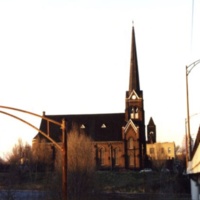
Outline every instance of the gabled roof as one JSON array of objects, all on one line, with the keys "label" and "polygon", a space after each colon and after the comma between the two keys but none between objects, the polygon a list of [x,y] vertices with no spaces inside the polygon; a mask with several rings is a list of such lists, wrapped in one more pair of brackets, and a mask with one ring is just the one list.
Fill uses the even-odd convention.
[{"label": "gabled roof", "polygon": [[127,99],[131,99],[134,94],[136,99],[141,99],[138,95],[134,89],[130,94]]},{"label": "gabled roof", "polygon": [[130,119],[126,125],[124,129],[124,133],[125,132],[127,131],[129,127],[132,127],[137,134],[139,127],[135,125],[131,119]]},{"label": "gabled roof", "polygon": [[[125,124],[124,117],[124,113],[115,113],[113,114],[89,114],[67,115],[45,115],[45,117],[52,119],[61,123],[62,119],[65,119],[67,126],[69,132],[72,128],[73,124],[78,125],[78,127],[84,130],[86,134],[90,136],[93,140],[98,141],[120,141],[122,138],[122,131],[121,133],[122,128]],[[59,126],[51,123],[49,123],[49,129],[50,137],[56,141],[57,142],[61,142],[62,135],[62,131]],[[48,132],[47,124],[46,120],[42,119],[40,126],[40,130],[46,133]],[[35,139],[39,137],[40,138],[45,138],[39,133],[33,138]]]}]

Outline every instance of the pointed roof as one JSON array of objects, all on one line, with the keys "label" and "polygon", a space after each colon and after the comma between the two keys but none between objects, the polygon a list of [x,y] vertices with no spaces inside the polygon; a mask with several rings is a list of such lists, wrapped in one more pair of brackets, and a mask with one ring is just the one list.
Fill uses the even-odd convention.
[{"label": "pointed roof", "polygon": [[155,124],[152,117],[151,116],[148,124],[148,126],[154,126]]},{"label": "pointed roof", "polygon": [[129,87],[129,92],[130,92],[134,90],[136,91],[140,91],[139,78],[138,64],[137,59],[136,42],[135,38],[135,34],[134,27],[132,27],[132,35],[131,52],[130,68],[130,72]]}]

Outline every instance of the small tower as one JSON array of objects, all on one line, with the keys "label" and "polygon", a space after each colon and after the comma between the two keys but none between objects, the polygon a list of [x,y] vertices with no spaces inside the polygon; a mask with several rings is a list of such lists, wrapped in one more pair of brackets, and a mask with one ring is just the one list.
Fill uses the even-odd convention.
[{"label": "small tower", "polygon": [[152,117],[151,117],[147,126],[147,133],[148,143],[153,144],[151,143],[156,143],[156,126],[154,122]]},{"label": "small tower", "polygon": [[145,126],[144,116],[143,95],[143,91],[141,90],[140,89],[139,74],[137,58],[136,44],[135,37],[135,31],[133,26],[132,29],[132,34],[131,51],[130,68],[129,85],[129,89],[126,93],[125,106],[125,120],[127,124],[126,125],[124,129],[125,149],[126,159],[126,165],[129,169],[131,166],[129,165],[135,166],[132,168],[136,169],[139,169],[144,167],[144,160],[146,152]]}]

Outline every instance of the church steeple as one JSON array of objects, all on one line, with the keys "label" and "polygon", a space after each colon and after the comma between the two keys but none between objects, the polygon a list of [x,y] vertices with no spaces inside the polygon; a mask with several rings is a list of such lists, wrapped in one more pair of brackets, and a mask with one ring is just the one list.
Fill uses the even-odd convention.
[{"label": "church steeple", "polygon": [[138,66],[137,57],[136,45],[135,34],[134,25],[132,28],[132,34],[131,51],[131,55],[130,66],[130,70],[129,87],[129,93],[131,93],[134,89],[136,92],[140,91],[139,76]]},{"label": "church steeple", "polygon": [[[126,166],[129,165],[133,164],[134,168],[143,168],[145,164],[146,145],[145,126],[145,115],[143,103],[143,92],[140,88],[139,79],[139,73],[137,57],[136,46],[135,34],[134,27],[132,27],[132,36],[131,49],[130,70],[129,89],[126,93],[125,106],[126,104],[125,111],[125,120],[127,123],[125,128],[124,129],[123,136],[125,139],[125,151],[127,151],[127,153],[128,157],[125,158],[126,162]],[[132,160],[133,163],[131,163],[131,158]]]},{"label": "church steeple", "polygon": [[129,84],[129,89],[130,90],[126,91],[126,101],[125,119],[127,122],[130,118],[131,119],[135,122],[144,122],[144,118],[143,99],[143,92],[144,91],[140,90],[139,73],[137,57],[136,42],[135,35],[135,31],[133,25],[132,27],[132,32],[131,51],[130,67]]}]

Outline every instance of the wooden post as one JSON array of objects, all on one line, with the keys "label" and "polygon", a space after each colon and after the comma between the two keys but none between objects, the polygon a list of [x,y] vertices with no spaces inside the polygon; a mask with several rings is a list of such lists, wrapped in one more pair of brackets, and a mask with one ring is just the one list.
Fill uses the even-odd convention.
[{"label": "wooden post", "polygon": [[62,127],[63,143],[62,158],[62,200],[67,200],[67,137],[66,128],[65,119],[63,119],[62,122]]}]

